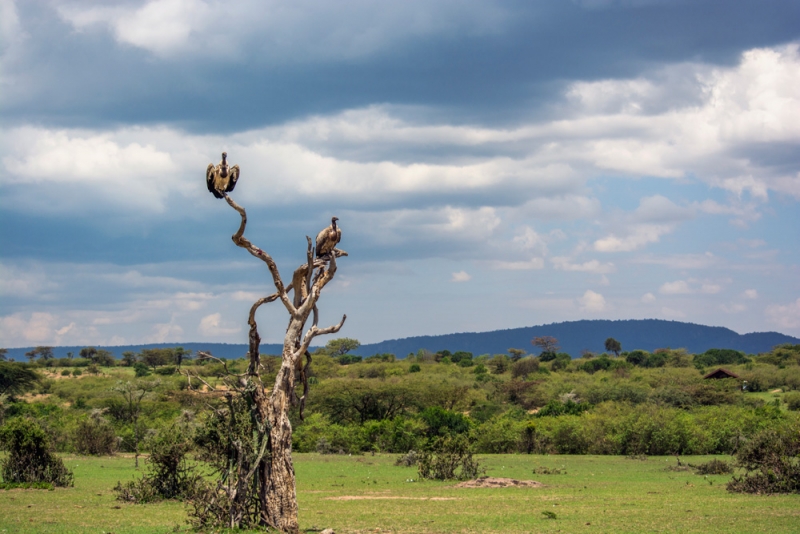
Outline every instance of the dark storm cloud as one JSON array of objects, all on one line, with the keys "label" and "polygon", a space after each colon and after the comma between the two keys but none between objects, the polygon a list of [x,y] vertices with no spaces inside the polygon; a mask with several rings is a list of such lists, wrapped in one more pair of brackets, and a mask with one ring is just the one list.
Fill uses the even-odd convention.
[{"label": "dark storm cloud", "polygon": [[120,123],[174,123],[198,131],[235,131],[298,117],[385,102],[436,107],[452,121],[506,123],[547,111],[546,102],[569,81],[633,76],[658,64],[692,61],[732,65],[744,49],[781,43],[797,38],[800,4],[794,1],[722,2],[711,1],[638,3],[632,2],[573,3],[555,2],[507,2],[498,5],[508,16],[500,21],[501,31],[462,33],[445,31],[418,36],[403,36],[367,55],[319,61],[304,57],[275,64],[258,57],[264,50],[255,30],[243,40],[235,58],[182,55],[164,58],[128,44],[116,42],[110,32],[95,28],[77,32],[47,3],[18,3],[20,26],[27,36],[22,57],[6,65],[4,77],[17,85],[1,111],[6,124],[33,121],[49,125],[93,126]]}]

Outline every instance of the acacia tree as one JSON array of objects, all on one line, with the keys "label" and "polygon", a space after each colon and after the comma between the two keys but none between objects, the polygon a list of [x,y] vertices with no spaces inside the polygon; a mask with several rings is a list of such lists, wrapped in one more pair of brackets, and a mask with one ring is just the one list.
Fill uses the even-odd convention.
[{"label": "acacia tree", "polygon": [[621,343],[617,340],[611,337],[608,337],[605,342],[605,350],[608,352],[612,352],[618,357],[621,350]]},{"label": "acacia tree", "polygon": [[[227,409],[229,436],[244,425],[251,425],[252,431],[229,441],[224,450],[215,449],[227,457],[216,487],[193,501],[195,519],[210,526],[205,518],[211,516],[218,521],[224,514],[224,526],[231,528],[246,527],[258,524],[289,533],[299,533],[295,477],[291,455],[292,429],[288,414],[292,405],[299,405],[301,419],[308,390],[308,367],[311,363],[310,344],[316,336],[338,332],[346,319],[345,315],[338,324],[324,328],[318,328],[319,313],[317,303],[324,288],[334,277],[337,270],[337,257],[346,256],[346,252],[336,249],[328,256],[315,259],[311,238],[307,237],[306,261],[294,271],[291,283],[285,286],[273,257],[244,237],[247,220],[246,211],[226,194],[222,194],[228,204],[241,215],[239,230],[231,237],[234,243],[265,263],[275,288],[275,293],[259,299],[252,305],[248,318],[249,364],[246,372],[240,375],[228,374]],[[281,302],[290,316],[283,344],[281,365],[271,391],[265,388],[261,380],[260,337],[256,320],[258,307],[277,300]],[[214,359],[227,367],[223,361],[203,352],[197,352],[198,359]],[[303,384],[302,397],[295,392],[295,384]],[[187,371],[186,375],[191,388],[192,378]],[[225,441],[225,432],[219,432],[218,436]],[[215,425],[224,426],[218,416]],[[311,326],[305,329],[310,318]]]},{"label": "acacia tree", "polygon": [[540,348],[543,353],[551,353],[555,354],[559,350],[558,341],[555,337],[551,336],[543,336],[539,337],[535,337],[531,342],[531,344]]},{"label": "acacia tree", "polygon": [[127,404],[125,413],[125,417],[132,427],[134,444],[135,458],[135,466],[138,470],[140,453],[139,447],[142,437],[141,428],[139,424],[139,420],[141,413],[141,403],[145,396],[159,386],[161,382],[157,381],[129,381],[125,382],[119,381],[113,390],[121,394],[124,398]]}]

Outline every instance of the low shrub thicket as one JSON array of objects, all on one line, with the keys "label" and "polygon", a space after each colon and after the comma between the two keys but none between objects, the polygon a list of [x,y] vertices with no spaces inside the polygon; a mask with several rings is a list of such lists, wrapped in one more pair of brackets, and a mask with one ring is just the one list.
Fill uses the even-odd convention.
[{"label": "low shrub thicket", "polygon": [[736,466],[745,470],[745,474],[734,478],[728,483],[727,488],[730,492],[765,494],[778,493],[800,493],[800,425],[793,423],[764,429],[745,442],[736,453]]},{"label": "low shrub thicket", "polygon": [[16,417],[7,422],[0,430],[0,443],[8,452],[8,456],[0,461],[0,472],[5,483],[46,483],[62,487],[73,485],[73,474],[65,466],[62,460],[55,455],[52,449],[47,435],[37,423],[29,419],[21,417]]}]

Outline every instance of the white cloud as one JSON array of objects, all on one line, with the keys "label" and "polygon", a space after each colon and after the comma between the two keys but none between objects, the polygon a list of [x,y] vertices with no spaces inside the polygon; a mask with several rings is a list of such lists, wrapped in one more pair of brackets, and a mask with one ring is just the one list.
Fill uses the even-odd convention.
[{"label": "white cloud", "polygon": [[702,254],[674,254],[666,256],[656,256],[650,255],[640,256],[631,260],[634,263],[644,264],[663,265],[672,269],[678,269],[682,270],[689,269],[704,269],[712,267],[719,263],[718,258],[710,252]]},{"label": "white cloud", "polygon": [[568,257],[553,257],[551,260],[555,269],[571,272],[586,272],[598,274],[604,274],[616,272],[616,269],[613,263],[601,263],[597,260],[591,260],[581,263],[572,263]]},{"label": "white cloud", "polygon": [[665,283],[659,288],[659,292],[663,294],[687,294],[692,293],[688,283],[683,280],[677,280],[677,281]]},{"label": "white cloud", "polygon": [[591,290],[587,290],[582,297],[578,299],[581,311],[592,312],[592,313],[605,311],[607,307],[606,300],[602,295]]},{"label": "white cloud", "polygon": [[675,318],[679,318],[681,319],[686,317],[686,313],[680,310],[675,309],[667,307],[662,307],[661,312],[666,317]]},{"label": "white cloud", "polygon": [[746,289],[742,294],[743,297],[749,299],[757,299],[759,295],[758,296],[758,291],[754,289]]},{"label": "white cloud", "polygon": [[507,261],[493,260],[489,262],[490,267],[497,270],[538,270],[544,268],[544,260],[541,258],[531,258],[533,259],[522,261]]},{"label": "white cloud", "polygon": [[44,312],[34,312],[30,314],[17,313],[0,318],[0,337],[3,341],[3,346],[25,346],[51,343],[55,338],[56,331],[60,328],[57,323],[57,318],[52,314]]},{"label": "white cloud", "polygon": [[603,238],[596,240],[594,244],[594,250],[601,252],[626,252],[638,249],[648,244],[658,242],[662,235],[669,233],[673,230],[673,225],[665,225],[644,224],[631,226],[626,235],[619,236],[613,233]]},{"label": "white cloud", "polygon": [[780,305],[776,304],[770,305],[766,308],[766,316],[772,323],[785,328],[795,329],[800,328],[800,297],[794,301],[785,305]]},{"label": "white cloud", "polygon": [[641,302],[647,304],[654,302],[656,299],[655,295],[652,295],[654,294],[648,292],[641,297]]},{"label": "white cloud", "polygon": [[728,305],[724,304],[719,306],[719,309],[726,313],[733,314],[741,313],[747,310],[746,306],[740,303],[733,303]]},{"label": "white cloud", "polygon": [[472,277],[466,272],[462,270],[462,271],[452,273],[451,281],[457,283],[470,281]]},{"label": "white cloud", "polygon": [[151,335],[145,338],[145,342],[150,343],[157,343],[178,342],[182,340],[183,330],[179,325],[172,323],[162,323],[153,325]]},{"label": "white cloud", "polygon": [[225,326],[223,323],[221,313],[213,313],[202,318],[198,326],[197,332],[205,336],[221,336],[238,333],[241,329],[241,327],[237,327]]},{"label": "white cloud", "polygon": [[700,292],[706,294],[717,294],[722,290],[722,286],[718,284],[705,283],[701,285]]}]

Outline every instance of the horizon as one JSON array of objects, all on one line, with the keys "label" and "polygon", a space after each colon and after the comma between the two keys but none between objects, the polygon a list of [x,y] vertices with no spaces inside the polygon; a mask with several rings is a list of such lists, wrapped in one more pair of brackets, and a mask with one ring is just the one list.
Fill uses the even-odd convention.
[{"label": "horizon", "polygon": [[[339,335],[371,344],[391,339],[493,331],[584,320],[669,320],[724,327],[738,333],[775,332],[800,338],[800,59],[800,5],[795,1],[622,2],[614,1],[452,3],[448,0],[394,4],[343,1],[335,4],[234,1],[121,0],[99,4],[78,0],[40,3],[0,0],[0,82],[3,86],[0,145],[0,347],[143,345],[183,337],[185,343],[247,343],[247,313],[253,301],[273,290],[266,268],[230,242],[239,215],[207,191],[204,169],[225,151],[242,174],[231,197],[248,211],[247,238],[273,256],[285,281],[305,258],[305,235],[313,236],[337,215],[347,256],[320,301],[320,327],[348,318]],[[277,301],[258,310],[263,344],[281,343],[287,316]],[[234,34],[214,32],[220,19],[238,28]]]},{"label": "horizon", "polygon": [[[590,321],[605,321],[616,322],[639,321],[658,321],[676,323],[686,325],[699,326],[707,328],[720,328],[729,330],[740,336],[745,336],[755,334],[776,334],[795,337],[780,331],[764,331],[738,332],[725,326],[713,325],[707,325],[682,321],[652,318],[642,319],[582,319],[509,328],[486,331],[474,331],[452,332],[438,334],[412,335],[400,338],[388,338],[375,342],[361,343],[361,346],[378,345],[386,342],[401,341],[407,339],[430,337],[441,337],[468,334],[482,334],[512,330],[553,326]],[[214,344],[247,346],[247,342],[215,342],[184,340],[182,341],[169,341],[146,343],[130,343],[118,345],[65,345],[51,346],[55,349],[80,348],[87,346],[93,346],[103,348],[112,348],[133,346],[156,345],[179,346],[191,344]],[[4,347],[10,350],[22,350],[36,347],[34,346],[24,346],[20,347]],[[309,347],[314,348],[324,347],[325,343]],[[263,345],[282,345],[279,343],[261,343]]]}]

